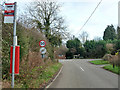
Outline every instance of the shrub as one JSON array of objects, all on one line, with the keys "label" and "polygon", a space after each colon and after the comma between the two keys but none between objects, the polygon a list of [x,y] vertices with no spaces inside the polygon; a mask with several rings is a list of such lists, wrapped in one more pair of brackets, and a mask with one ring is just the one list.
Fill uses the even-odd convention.
[{"label": "shrub", "polygon": [[89,58],[100,58],[104,56],[107,52],[106,46],[106,42],[102,40],[98,41],[90,40],[91,41],[86,41],[84,45],[86,52],[86,56]]},{"label": "shrub", "polygon": [[[39,51],[40,47],[39,45],[39,41],[43,39],[46,41],[47,45],[46,44],[47,54],[46,52],[47,58],[46,56],[47,60],[49,56],[51,61],[52,60],[54,59],[53,55],[54,56],[53,50],[54,50],[53,48],[45,37],[35,29],[29,29],[24,27],[19,23],[17,23],[17,31],[18,41],[18,45],[20,45],[20,62],[21,64],[22,60],[25,60],[27,64],[29,61],[30,63],[34,62],[34,59],[30,60],[29,57],[30,53],[28,52],[34,53],[35,51],[36,55],[41,56]],[[10,24],[4,24],[3,22],[2,31],[2,71],[3,79],[7,78],[6,79],[8,78],[6,77],[9,77],[10,60],[10,48],[12,44],[13,40],[12,41],[13,37],[13,28],[12,26],[14,25]],[[38,62],[43,60],[40,59],[42,58],[36,57],[33,56],[35,55],[31,55],[36,59],[36,65],[37,63],[38,65],[37,60]]]},{"label": "shrub", "polygon": [[109,59],[110,54],[106,54],[103,56],[103,60],[108,61]]},{"label": "shrub", "polygon": [[113,66],[114,67],[115,65],[118,66],[119,61],[118,63],[119,60],[118,55],[116,55],[106,54],[103,58],[104,60],[108,60],[110,64],[111,63]]},{"label": "shrub", "polygon": [[73,59],[73,53],[69,51],[66,53],[66,59]]}]

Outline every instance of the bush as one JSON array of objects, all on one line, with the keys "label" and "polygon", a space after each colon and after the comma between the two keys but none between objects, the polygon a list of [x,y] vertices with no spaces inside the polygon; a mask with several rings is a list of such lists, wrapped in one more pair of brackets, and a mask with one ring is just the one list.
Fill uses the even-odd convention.
[{"label": "bush", "polygon": [[86,55],[86,52],[84,47],[82,47],[78,49],[78,53],[80,54],[80,58],[84,57],[85,59]]},{"label": "bush", "polygon": [[106,54],[103,56],[103,60],[108,61],[109,59],[110,54]]},{"label": "bush", "polygon": [[117,40],[115,44],[116,51],[117,50],[119,50],[120,48],[120,40]]},{"label": "bush", "polygon": [[98,41],[90,40],[91,41],[86,41],[84,45],[85,51],[86,49],[86,54],[87,58],[100,58],[104,56],[107,52],[106,46],[106,42],[102,40]]},{"label": "bush", "polygon": [[117,67],[119,63],[119,60],[118,55],[115,55],[107,54],[102,58],[105,60],[109,61],[109,64],[110,62],[113,66],[114,68],[115,64]]},{"label": "bush", "polygon": [[66,53],[66,59],[73,59],[73,53],[69,51]]},{"label": "bush", "polygon": [[[54,57],[54,50],[53,48],[45,37],[35,29],[29,29],[24,27],[19,23],[17,23],[17,30],[16,28],[17,32],[18,40],[18,45],[20,45],[20,62],[21,64],[22,60],[26,61],[27,65],[30,59],[29,58],[29,52],[35,53],[34,52],[38,55],[38,53],[41,57],[39,50],[40,50],[39,41],[43,39],[45,40],[47,44],[46,47],[47,51],[46,56],[48,57],[46,57],[48,60],[49,56],[52,61],[54,59],[53,55]],[[4,24],[3,22],[2,29],[2,71],[3,79],[7,79],[9,77],[10,61],[10,48],[12,44],[13,40],[13,25],[11,24]],[[38,57],[34,58],[38,60],[37,61],[42,61],[42,59]],[[35,60],[34,59],[30,61],[31,63]],[[37,62],[35,63],[38,64]],[[32,57],[34,57],[33,55]]]}]

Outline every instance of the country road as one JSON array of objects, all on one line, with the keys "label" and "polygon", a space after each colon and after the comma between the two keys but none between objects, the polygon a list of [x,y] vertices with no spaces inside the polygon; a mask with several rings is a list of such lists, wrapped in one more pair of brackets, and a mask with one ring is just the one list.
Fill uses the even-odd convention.
[{"label": "country road", "polygon": [[113,73],[103,69],[103,68],[100,67],[102,66],[90,64],[88,61],[90,61],[90,59],[70,59],[72,60],[68,59],[70,60],[58,60],[63,64],[63,68],[61,72],[55,81],[51,84],[49,88],[118,88],[118,75],[117,75]]}]

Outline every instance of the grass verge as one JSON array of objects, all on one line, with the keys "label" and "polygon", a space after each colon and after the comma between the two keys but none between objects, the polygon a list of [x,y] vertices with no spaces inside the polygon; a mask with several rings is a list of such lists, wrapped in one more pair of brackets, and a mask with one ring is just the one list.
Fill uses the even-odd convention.
[{"label": "grass verge", "polygon": [[[47,85],[54,76],[55,78],[55,76],[60,69],[62,65],[63,64],[55,62],[53,63],[49,63],[43,66],[34,67],[32,70],[24,70],[27,72],[23,72],[19,74],[21,75],[15,76],[15,88],[40,88],[45,87],[46,83]],[[11,78],[10,80],[4,81],[5,84],[3,88],[11,88]]]},{"label": "grass verge", "polygon": [[57,63],[49,63],[49,64],[44,67],[46,68],[41,67],[43,66],[37,67],[36,67],[33,69],[32,70],[28,75],[27,73],[27,76],[19,82],[16,81],[17,85],[16,84],[16,88],[40,88],[46,85],[49,81],[50,79],[51,81],[51,77],[52,79],[59,70],[62,65],[63,64],[59,63],[55,62]]},{"label": "grass verge", "polygon": [[108,61],[100,60],[96,60],[92,61],[88,61],[91,63],[97,65],[109,64],[109,62]]},{"label": "grass verge", "polygon": [[104,66],[103,68],[114,73],[119,74],[120,74],[120,67],[116,66],[113,68],[113,65],[109,64],[111,65]]}]

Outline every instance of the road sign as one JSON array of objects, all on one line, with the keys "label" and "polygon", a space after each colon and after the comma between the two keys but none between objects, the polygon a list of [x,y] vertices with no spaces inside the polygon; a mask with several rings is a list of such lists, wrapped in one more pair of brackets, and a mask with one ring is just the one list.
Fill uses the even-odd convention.
[{"label": "road sign", "polygon": [[45,54],[46,53],[46,49],[44,47],[40,48],[40,50],[41,54]]},{"label": "road sign", "polygon": [[5,7],[4,16],[4,23],[13,23],[14,17],[14,3],[5,3]]},{"label": "road sign", "polygon": [[41,40],[39,43],[40,47],[45,47],[46,45],[46,44],[45,40]]}]

